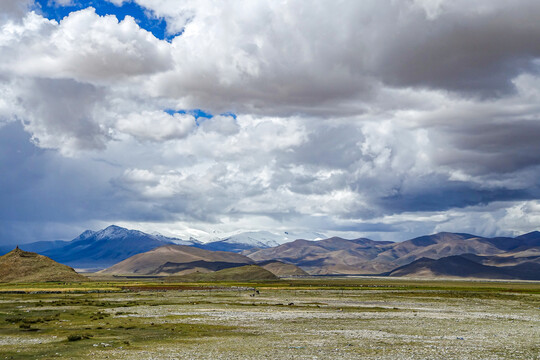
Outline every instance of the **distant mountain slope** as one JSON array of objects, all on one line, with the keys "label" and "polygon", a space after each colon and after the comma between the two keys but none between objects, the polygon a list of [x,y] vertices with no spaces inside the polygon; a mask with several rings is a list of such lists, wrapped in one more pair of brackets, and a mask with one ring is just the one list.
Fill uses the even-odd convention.
[{"label": "distant mountain slope", "polygon": [[195,247],[180,245],[166,245],[146,252],[135,255],[118,263],[111,267],[102,271],[102,273],[117,274],[152,274],[161,267],[168,263],[173,263],[177,264],[184,263],[190,263],[198,261],[213,262],[235,263],[240,264],[251,264],[255,262],[247,257],[239,254],[230,252],[212,251],[201,249]]},{"label": "distant mountain slope", "polygon": [[443,277],[475,278],[494,279],[511,279],[534,280],[540,280],[540,264],[532,262],[525,262],[518,265],[501,267],[484,265],[481,263],[482,257],[477,256],[471,257],[481,262],[473,261],[468,255],[455,255],[437,259],[421,258],[411,263],[393,270],[388,274],[389,276],[410,277],[424,277],[428,278]]},{"label": "distant mountain slope", "polygon": [[279,277],[302,276],[310,275],[300,268],[292,264],[289,264],[274,260],[264,261],[266,262],[257,263],[257,265],[271,272],[275,275]]},{"label": "distant mountain slope", "polygon": [[12,251],[0,257],[0,282],[34,282],[57,281],[65,282],[78,281],[90,281],[86,277],[76,273],[73,269],[65,265],[60,264],[44,256],[31,252],[27,252],[17,248]]},{"label": "distant mountain slope", "polygon": [[58,240],[54,241],[42,241],[24,244],[22,244],[18,247],[26,251],[40,253],[54,249],[60,248],[69,244],[71,242],[69,241]]},{"label": "distant mountain slope", "polygon": [[386,265],[372,260],[380,253],[394,243],[381,241],[375,241],[368,239],[362,239],[348,240],[337,237],[327,239],[318,241],[298,240],[272,248],[243,252],[248,256],[258,262],[273,260],[277,260],[296,265],[311,274],[342,274],[375,273],[382,272],[388,269]]},{"label": "distant mountain slope", "polygon": [[407,264],[424,257],[435,259],[453,255],[467,254],[465,253],[492,255],[503,253],[505,244],[515,240],[510,238],[500,238],[500,241],[491,241],[492,239],[483,238],[468,234],[443,232],[432,235],[424,236],[393,244],[385,251],[377,255],[375,261],[387,262],[397,266]]},{"label": "distant mountain slope", "polygon": [[346,240],[339,238],[334,238],[318,241],[299,240],[272,248],[247,250],[242,253],[259,262],[273,259],[297,265],[311,274],[375,274],[390,271],[400,266],[408,264],[422,258],[438,259],[449,256],[465,254],[484,255],[503,255],[509,252],[521,252],[522,256],[535,254],[536,249],[540,249],[540,234],[532,233],[516,238],[484,238],[469,234],[444,232],[420,237],[397,243],[379,242],[367,239]]},{"label": "distant mountain slope", "polygon": [[540,264],[540,253],[534,248],[524,251],[510,252],[497,255],[489,256],[482,256],[470,254],[466,254],[460,255],[470,260],[484,265],[500,267],[503,266],[512,266],[519,265],[525,263],[536,263]]},{"label": "distant mountain slope", "polygon": [[14,248],[18,246],[22,250],[31,252],[42,253],[46,251],[62,247],[70,243],[70,241],[58,240],[53,241],[41,241],[29,243],[19,244],[14,244],[4,245],[0,246],[0,255],[5,254],[9,252]]},{"label": "distant mountain slope", "polygon": [[151,275],[182,275],[197,272],[204,273],[222,270],[224,269],[242,266],[250,264],[249,262],[241,263],[235,263],[219,261],[212,261],[198,260],[196,261],[183,263],[173,262],[167,262],[149,273]]},{"label": "distant mountain slope", "polygon": [[310,232],[298,233],[300,232],[285,232],[278,234],[265,231],[255,231],[253,232],[244,232],[214,241],[202,244],[194,245],[207,250],[239,252],[256,248],[260,248],[261,249],[278,246],[301,238],[316,239],[322,239],[326,236],[322,234]]},{"label": "distant mountain slope", "polygon": [[64,246],[42,252],[42,254],[48,256],[56,261],[76,267],[81,268],[102,268],[107,267],[126,259],[136,254],[148,251],[157,247],[181,241],[179,239],[169,238],[159,235],[152,235],[144,233],[140,231],[130,230],[112,225],[98,232],[88,231],[83,232],[80,236],[69,242]]},{"label": "distant mountain slope", "polygon": [[167,279],[169,280],[176,281],[195,282],[218,281],[259,281],[276,280],[279,278],[269,271],[257,265],[247,265],[245,266],[237,267],[225,269],[209,273],[194,273],[182,276],[174,276]]}]

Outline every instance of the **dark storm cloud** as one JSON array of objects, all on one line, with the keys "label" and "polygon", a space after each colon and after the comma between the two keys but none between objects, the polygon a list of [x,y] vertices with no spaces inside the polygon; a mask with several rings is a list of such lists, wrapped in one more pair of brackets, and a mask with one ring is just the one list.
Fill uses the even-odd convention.
[{"label": "dark storm cloud", "polygon": [[442,141],[448,141],[454,150],[442,149],[435,154],[436,160],[439,164],[458,169],[464,169],[469,173],[474,175],[491,174],[507,174],[516,172],[540,165],[540,121],[518,120],[501,123],[496,120],[492,121],[473,121],[448,129],[440,135]]},{"label": "dark storm cloud", "polygon": [[40,240],[50,240],[38,236],[51,224],[63,224],[67,228],[70,224],[79,231],[82,227],[75,224],[105,221],[164,219],[165,210],[158,212],[153,204],[147,204],[114,187],[111,179],[119,175],[119,169],[106,163],[85,159],[64,158],[54,151],[40,149],[31,143],[28,135],[18,122],[12,122],[0,128],[0,198],[0,243],[26,242]]},{"label": "dark storm cloud", "polygon": [[473,183],[458,181],[454,181],[436,176],[426,176],[416,180],[409,186],[401,188],[395,189],[395,194],[377,199],[373,199],[373,202],[378,204],[384,208],[387,213],[394,214],[403,212],[442,211],[454,208],[464,208],[469,206],[484,205],[497,201],[512,201],[525,200],[537,197],[540,193],[539,189],[510,189],[503,187],[491,189],[480,188]]},{"label": "dark storm cloud", "polygon": [[486,96],[500,95],[513,89],[512,79],[523,72],[538,72],[538,65],[532,61],[540,56],[540,23],[537,18],[540,11],[540,3],[533,1],[517,1],[508,6],[500,6],[500,2],[493,2],[493,7],[485,9],[474,9],[479,3],[441,13],[436,19],[428,19],[421,15],[409,17],[390,29],[383,46],[384,50],[376,57],[378,75],[388,84],[396,86],[414,86],[438,88]]}]

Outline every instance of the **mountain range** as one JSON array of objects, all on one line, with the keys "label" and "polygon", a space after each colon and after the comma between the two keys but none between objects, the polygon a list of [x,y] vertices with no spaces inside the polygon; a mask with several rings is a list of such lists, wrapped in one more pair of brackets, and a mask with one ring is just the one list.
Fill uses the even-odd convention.
[{"label": "mountain range", "polygon": [[[149,234],[135,230],[130,230],[114,225],[112,225],[102,230],[98,231],[87,230],[71,241],[42,241],[18,245],[21,249],[39,253],[47,256],[56,261],[81,269],[102,269],[113,265],[134,255],[148,251],[160,246],[172,244],[192,246],[207,250],[218,251],[239,252],[255,248],[267,248],[285,243],[294,240],[299,237],[303,237],[311,239],[324,239],[324,234],[314,233],[283,232],[278,234],[265,231],[257,231],[234,234],[208,243],[203,243],[193,238],[186,240],[168,237],[157,234]],[[8,252],[19,244],[12,244],[0,247],[0,254]]]},{"label": "mountain range", "polygon": [[198,243],[191,241],[185,241],[175,238],[170,238],[160,235],[153,235],[135,230],[130,230],[114,225],[112,225],[104,229],[96,232],[87,230],[71,241],[54,241],[49,244],[45,241],[20,245],[21,249],[40,253],[58,262],[78,268],[104,268],[115,264],[133,255],[151,250],[157,247],[170,244],[185,244],[194,245]]},{"label": "mountain range", "polygon": [[[486,238],[464,233],[441,233],[423,236],[401,242],[377,241],[365,238],[349,240],[337,237],[319,240],[298,239],[289,241],[294,235],[289,233],[275,234],[268,232],[254,232],[242,233],[204,244],[194,239],[184,240],[157,235],[153,235],[112,225],[100,231],[86,231],[71,241],[39,242],[21,245],[22,250],[32,250],[61,263],[78,268],[106,269],[103,273],[116,274],[168,275],[180,275],[194,272],[205,273],[246,265],[257,264],[280,276],[309,274],[316,275],[379,274],[397,276],[461,276],[511,278],[533,279],[540,263],[540,232],[533,232],[513,238],[509,237]],[[321,234],[312,233],[307,235],[314,237]]]},{"label": "mountain range", "polygon": [[256,248],[268,248],[277,246],[299,239],[321,240],[325,238],[325,235],[313,232],[283,232],[278,234],[265,231],[253,231],[251,232],[244,232],[232,235],[206,243],[196,244],[194,246],[209,250],[220,251],[225,251],[240,252]]},{"label": "mountain range", "polygon": [[443,232],[437,234],[424,236],[397,243],[376,241],[365,239],[348,240],[336,237],[319,241],[298,240],[272,248],[264,249],[252,249],[242,253],[256,261],[277,260],[297,265],[309,273],[318,275],[331,274],[375,274],[389,272],[396,268],[413,262],[421,258],[438,259],[449,256],[466,254],[490,256],[506,254],[510,256],[526,251],[530,252],[540,248],[540,232],[534,232],[514,238],[501,237],[493,238],[484,238],[468,234]]}]

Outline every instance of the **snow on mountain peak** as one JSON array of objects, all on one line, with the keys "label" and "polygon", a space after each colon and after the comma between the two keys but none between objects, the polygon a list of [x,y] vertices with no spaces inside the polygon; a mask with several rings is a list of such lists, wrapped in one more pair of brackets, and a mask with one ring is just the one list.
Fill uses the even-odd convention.
[{"label": "snow on mountain peak", "polygon": [[292,232],[286,231],[280,234],[273,233],[268,231],[252,231],[248,232],[243,232],[220,239],[219,242],[224,242],[232,244],[243,244],[262,248],[278,246],[298,239],[313,240],[320,240],[326,238],[323,234],[308,232]]}]

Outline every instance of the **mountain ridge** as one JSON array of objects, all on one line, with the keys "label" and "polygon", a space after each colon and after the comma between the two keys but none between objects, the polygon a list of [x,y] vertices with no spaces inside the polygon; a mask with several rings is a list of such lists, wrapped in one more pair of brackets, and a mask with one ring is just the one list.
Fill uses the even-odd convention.
[{"label": "mountain ridge", "polygon": [[443,232],[434,234],[422,236],[396,243],[375,241],[368,239],[360,239],[348,240],[336,237],[318,241],[299,240],[268,249],[254,249],[242,253],[259,262],[273,259],[296,265],[313,275],[336,274],[369,274],[384,273],[422,258],[428,258],[437,259],[448,256],[464,254],[489,255],[500,255],[513,250],[528,251],[540,246],[540,232],[525,234],[520,237],[512,238],[499,237],[495,238],[486,238],[464,233],[456,233]]}]

